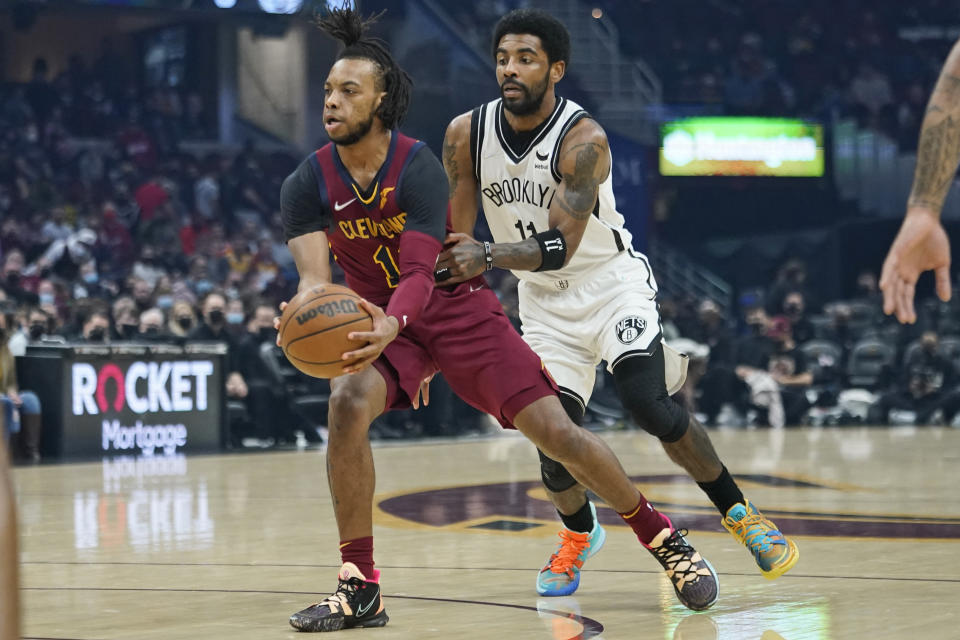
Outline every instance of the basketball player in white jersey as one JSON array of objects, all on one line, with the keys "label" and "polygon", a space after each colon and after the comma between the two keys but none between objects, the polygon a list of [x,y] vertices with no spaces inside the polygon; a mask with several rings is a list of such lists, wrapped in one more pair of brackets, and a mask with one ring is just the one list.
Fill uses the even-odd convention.
[{"label": "basketball player in white jersey", "polygon": [[[645,430],[658,437],[670,458],[690,474],[720,511],[723,525],[752,552],[763,575],[772,580],[789,570],[798,560],[798,549],[743,494],[717,455],[704,428],[670,395],[683,383],[683,361],[662,343],[656,297],[658,289],[647,258],[634,250],[613,196],[610,153],[604,130],[580,106],[555,94],[554,87],[563,77],[569,56],[569,36],[563,24],[542,10],[512,10],[496,25],[492,45],[501,97],[453,119],[444,139],[443,159],[450,185],[451,211],[455,233],[447,239],[451,245],[438,259],[436,279],[458,283],[494,267],[510,269],[519,279],[519,301],[523,335],[560,386],[566,411],[580,424],[594,384],[595,369],[602,359],[612,373],[622,404]],[[582,563],[599,549],[606,536],[583,489],[561,465],[540,453],[542,479],[564,524],[558,548],[537,576],[537,591],[542,595],[567,595],[577,590]],[[478,196],[495,243],[479,243],[471,237],[476,221]]]}]

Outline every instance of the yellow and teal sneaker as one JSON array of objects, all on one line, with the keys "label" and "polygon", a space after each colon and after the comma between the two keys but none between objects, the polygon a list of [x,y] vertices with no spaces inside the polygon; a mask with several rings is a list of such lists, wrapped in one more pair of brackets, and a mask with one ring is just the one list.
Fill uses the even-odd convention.
[{"label": "yellow and teal sneaker", "polygon": [[799,557],[799,552],[796,544],[777,529],[776,525],[762,515],[748,500],[743,503],[738,503],[731,507],[722,521],[723,526],[739,541],[751,551],[764,577],[772,580],[784,574],[795,565]]},{"label": "yellow and teal sneaker", "polygon": [[594,528],[588,533],[575,532],[563,526],[559,534],[561,541],[556,550],[538,574],[536,588],[538,594],[542,596],[568,596],[576,591],[580,582],[580,570],[585,560],[597,553],[605,542],[606,532],[598,521],[595,506],[590,502],[590,509],[594,519]]}]

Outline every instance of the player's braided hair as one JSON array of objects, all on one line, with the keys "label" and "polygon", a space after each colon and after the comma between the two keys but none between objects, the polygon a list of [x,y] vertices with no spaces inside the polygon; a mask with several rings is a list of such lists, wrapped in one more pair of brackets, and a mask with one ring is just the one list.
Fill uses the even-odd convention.
[{"label": "player's braided hair", "polygon": [[388,49],[386,42],[378,38],[364,36],[370,26],[382,16],[385,10],[365,18],[358,12],[346,6],[336,9],[330,9],[327,15],[317,19],[317,25],[326,33],[343,44],[343,48],[337,56],[337,60],[346,58],[371,60],[378,68],[378,89],[387,92],[376,113],[387,129],[392,129],[401,123],[408,110],[412,91],[412,81],[408,73],[398,66]]}]

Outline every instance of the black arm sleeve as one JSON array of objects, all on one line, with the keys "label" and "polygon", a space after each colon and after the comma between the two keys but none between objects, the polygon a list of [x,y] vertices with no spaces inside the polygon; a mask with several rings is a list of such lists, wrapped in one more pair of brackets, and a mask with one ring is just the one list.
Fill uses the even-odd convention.
[{"label": "black arm sleeve", "polygon": [[288,241],[299,236],[318,231],[324,231],[329,227],[331,215],[328,208],[324,205],[319,192],[317,180],[309,158],[301,163],[296,170],[285,179],[282,185],[280,197],[285,240]]},{"label": "black arm sleeve", "polygon": [[449,185],[445,171],[436,156],[424,145],[410,161],[403,175],[397,202],[401,209],[407,213],[405,231],[418,231],[433,237],[442,243],[446,235],[447,215],[449,204]]}]

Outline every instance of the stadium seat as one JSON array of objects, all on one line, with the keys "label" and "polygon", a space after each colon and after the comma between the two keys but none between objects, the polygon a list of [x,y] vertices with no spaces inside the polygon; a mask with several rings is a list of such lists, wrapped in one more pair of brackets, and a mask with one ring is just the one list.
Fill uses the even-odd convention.
[{"label": "stadium seat", "polygon": [[880,379],[884,369],[894,365],[896,350],[894,346],[875,339],[865,339],[857,343],[851,351],[847,367],[849,387],[874,389]]}]

